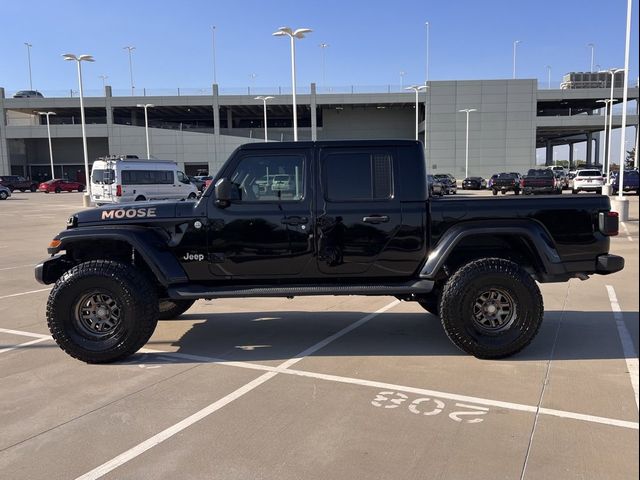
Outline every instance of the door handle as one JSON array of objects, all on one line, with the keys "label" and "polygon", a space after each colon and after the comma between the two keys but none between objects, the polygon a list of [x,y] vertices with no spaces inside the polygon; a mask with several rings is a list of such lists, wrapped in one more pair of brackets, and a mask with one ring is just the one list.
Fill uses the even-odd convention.
[{"label": "door handle", "polygon": [[385,215],[373,215],[371,216],[367,216],[363,217],[362,221],[366,223],[377,224],[381,223],[385,223],[389,221],[389,217]]},{"label": "door handle", "polygon": [[283,224],[291,226],[296,226],[308,223],[308,217],[292,216],[290,217],[284,217],[281,222]]}]

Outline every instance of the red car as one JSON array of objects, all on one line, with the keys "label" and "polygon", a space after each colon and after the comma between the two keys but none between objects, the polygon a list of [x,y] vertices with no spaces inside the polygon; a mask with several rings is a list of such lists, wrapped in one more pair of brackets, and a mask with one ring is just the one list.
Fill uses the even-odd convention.
[{"label": "red car", "polygon": [[81,192],[85,190],[85,185],[78,182],[60,179],[53,179],[40,184],[38,190],[47,193],[53,192],[58,193],[64,191],[70,192],[75,191]]}]

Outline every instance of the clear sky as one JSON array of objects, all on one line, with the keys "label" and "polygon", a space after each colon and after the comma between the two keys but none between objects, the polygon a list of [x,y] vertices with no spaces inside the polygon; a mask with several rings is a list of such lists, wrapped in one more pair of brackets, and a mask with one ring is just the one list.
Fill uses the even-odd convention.
[{"label": "clear sky", "polygon": [[[552,81],[556,86],[567,71],[589,71],[591,51],[586,44],[595,43],[595,64],[603,68],[623,65],[626,0],[536,0],[462,0],[454,1],[304,0],[184,1],[180,2],[119,0],[99,1],[50,0],[25,2],[3,1],[0,19],[0,85],[11,91],[28,88],[27,50],[23,42],[30,42],[34,88],[46,92],[77,88],[75,66],[61,59],[61,53],[93,54],[97,63],[83,67],[86,90],[102,88],[99,75],[108,75],[107,83],[119,90],[129,88],[128,57],[124,45],[134,45],[133,65],[136,88],[207,88],[213,80],[211,25],[216,25],[217,78],[221,87],[245,87],[251,84],[250,75],[255,74],[254,86],[290,86],[288,40],[270,36],[278,26],[309,27],[315,31],[297,44],[298,84],[321,83],[321,42],[326,42],[326,84],[330,86],[400,84],[400,71],[405,71],[404,84],[425,81],[426,21],[430,23],[430,80],[512,78],[512,41],[521,40],[517,57],[518,78],[538,78],[546,86],[548,64],[552,66]],[[631,59],[631,79],[638,76],[638,0],[634,5]]]}]

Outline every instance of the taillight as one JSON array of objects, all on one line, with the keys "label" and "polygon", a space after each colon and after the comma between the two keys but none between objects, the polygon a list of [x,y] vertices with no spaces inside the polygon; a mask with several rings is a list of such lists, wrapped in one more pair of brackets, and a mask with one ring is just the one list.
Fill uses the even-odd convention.
[{"label": "taillight", "polygon": [[116,195],[117,197],[121,197],[122,195],[122,187],[121,185],[117,185],[116,188]]},{"label": "taillight", "polygon": [[607,212],[600,212],[599,217],[599,229],[602,234],[609,236],[614,236],[618,235],[619,227],[619,219],[618,212],[609,211]]}]

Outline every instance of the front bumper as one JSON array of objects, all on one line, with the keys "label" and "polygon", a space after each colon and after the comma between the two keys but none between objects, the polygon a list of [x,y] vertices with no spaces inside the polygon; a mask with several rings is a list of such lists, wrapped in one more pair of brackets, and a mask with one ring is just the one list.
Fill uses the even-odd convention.
[{"label": "front bumper", "polygon": [[34,273],[37,281],[42,284],[48,285],[56,282],[66,271],[72,267],[72,263],[68,261],[64,254],[56,254],[36,265]]}]

